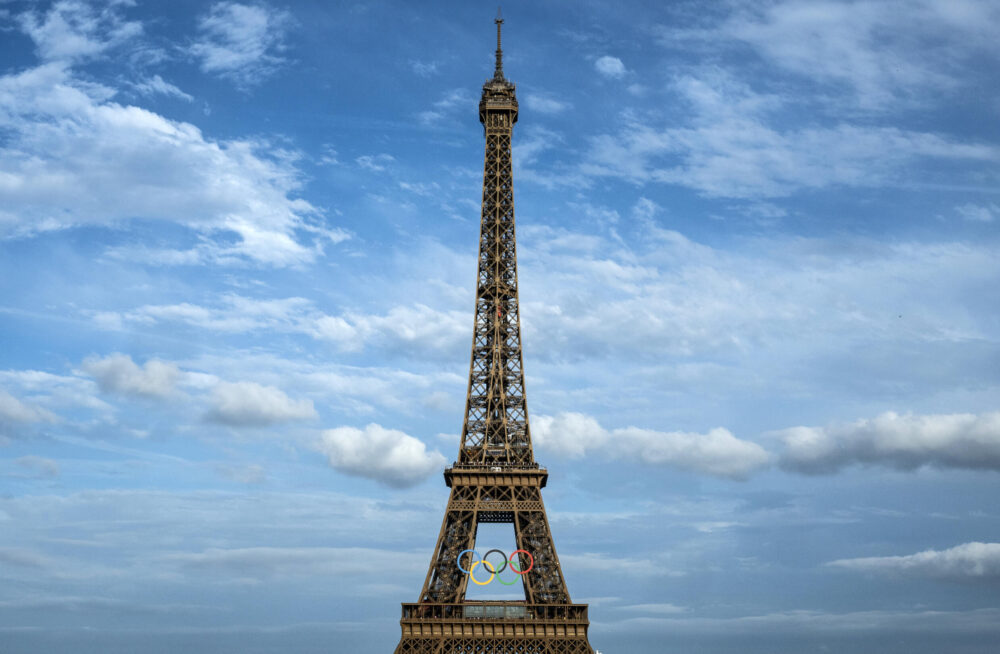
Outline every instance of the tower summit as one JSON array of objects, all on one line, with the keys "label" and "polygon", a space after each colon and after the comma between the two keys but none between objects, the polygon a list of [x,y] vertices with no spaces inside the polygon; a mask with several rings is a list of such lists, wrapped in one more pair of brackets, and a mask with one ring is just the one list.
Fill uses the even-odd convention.
[{"label": "tower summit", "polygon": [[497,26],[497,39],[496,60],[494,76],[494,80],[503,80],[504,78],[502,68],[502,58],[501,35],[501,28],[504,21],[503,21],[498,8],[498,16],[494,21]]},{"label": "tower summit", "polygon": [[[401,638],[395,654],[594,654],[587,639],[587,605],[572,603],[563,578],[541,496],[548,473],[534,461],[525,394],[519,313],[511,147],[512,129],[519,116],[514,84],[503,77],[501,35],[503,19],[498,16],[495,75],[484,83],[478,112],[486,136],[474,327],[468,388],[458,460],[443,473],[451,495],[418,603],[402,604]],[[496,549],[481,553],[475,550],[477,529],[480,522],[513,524],[517,549],[509,554]],[[524,588],[523,601],[466,601],[465,596],[470,580],[476,585],[499,584]]]}]

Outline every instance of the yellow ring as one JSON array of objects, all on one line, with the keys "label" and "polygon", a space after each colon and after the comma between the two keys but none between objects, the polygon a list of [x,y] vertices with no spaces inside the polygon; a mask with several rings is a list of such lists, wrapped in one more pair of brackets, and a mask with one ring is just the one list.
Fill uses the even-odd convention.
[{"label": "yellow ring", "polygon": [[[474,583],[481,586],[490,584],[496,575],[495,568],[490,562],[483,560],[478,560],[473,562],[469,571],[469,576]],[[474,574],[475,567],[481,563],[488,566],[491,571],[491,576],[489,580],[485,582],[480,582],[475,579]]]}]

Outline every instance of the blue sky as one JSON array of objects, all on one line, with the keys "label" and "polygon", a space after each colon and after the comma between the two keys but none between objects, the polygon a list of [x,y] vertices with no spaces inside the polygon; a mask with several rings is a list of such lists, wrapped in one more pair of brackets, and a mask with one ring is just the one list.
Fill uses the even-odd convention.
[{"label": "blue sky", "polygon": [[[526,382],[537,459],[550,470],[547,509],[571,596],[591,605],[591,642],[604,652],[984,652],[1000,635],[1000,517],[996,505],[1000,467],[1000,83],[1000,3],[962,1],[802,2],[506,2],[505,69],[521,100],[514,165]],[[448,495],[439,472],[457,455],[471,336],[483,140],[476,107],[480,85],[492,72],[494,3],[18,2],[0,3],[0,645],[3,652],[382,652],[398,641],[399,602],[417,600]],[[479,546],[509,548],[511,530],[483,528]]]}]

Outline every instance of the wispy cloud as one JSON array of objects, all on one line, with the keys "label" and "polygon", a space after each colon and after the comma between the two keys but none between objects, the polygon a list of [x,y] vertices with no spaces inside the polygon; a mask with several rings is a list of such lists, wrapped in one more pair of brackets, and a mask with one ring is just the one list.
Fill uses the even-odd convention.
[{"label": "wispy cloud", "polygon": [[0,427],[4,422],[23,423],[29,423],[55,420],[55,416],[50,412],[42,408],[24,402],[0,388]]},{"label": "wispy cloud", "polygon": [[530,93],[525,96],[524,103],[530,109],[539,113],[546,114],[558,114],[567,110],[571,105],[565,101],[558,100],[548,95]]},{"label": "wispy cloud", "polygon": [[134,88],[139,92],[146,95],[154,95],[158,94],[177,98],[188,102],[192,102],[194,98],[180,89],[175,85],[164,80],[160,75],[156,74],[149,78],[134,84]]},{"label": "wispy cloud", "polygon": [[406,571],[417,565],[426,563],[424,553],[402,552],[369,548],[303,547],[253,547],[249,548],[213,548],[198,552],[188,552],[169,554],[162,556],[162,563],[213,576],[234,576],[241,579],[299,579],[317,576],[362,575],[385,571]]},{"label": "wispy cloud", "polygon": [[344,351],[360,351],[372,345],[386,347],[405,346],[423,351],[448,349],[467,336],[466,312],[437,310],[424,305],[397,305],[380,314],[369,314],[350,311],[333,315],[318,310],[312,302],[303,298],[258,299],[229,294],[220,298],[220,302],[211,307],[186,303],[167,305],[148,305],[122,312],[99,312],[93,315],[98,324],[115,329],[128,324],[184,324],[211,331],[238,333],[252,332],[265,329],[304,334],[316,339],[332,343]]},{"label": "wispy cloud", "polygon": [[960,581],[971,581],[978,580],[992,582],[1000,581],[1000,543],[971,542],[943,550],[928,550],[911,555],[855,558],[835,560],[825,565],[862,572],[936,578]]},{"label": "wispy cloud", "polygon": [[418,75],[422,77],[430,77],[438,73],[439,64],[434,61],[424,62],[426,61],[417,61],[415,60],[410,62],[411,69]]},{"label": "wispy cloud", "polygon": [[965,220],[974,222],[987,223],[991,223],[997,220],[1000,215],[1000,206],[994,203],[982,204],[966,203],[955,208],[956,213]]},{"label": "wispy cloud", "polygon": [[925,91],[937,92],[956,86],[954,71],[970,58],[985,51],[996,57],[1000,52],[992,36],[1000,26],[1000,11],[991,3],[894,0],[876,3],[834,2],[827,0],[789,1],[740,8],[718,28],[704,33],[705,38],[716,44],[727,39],[738,40],[750,46],[770,63],[809,79],[838,85],[851,91],[857,104],[866,109],[883,109],[898,101],[918,101]]},{"label": "wispy cloud", "polygon": [[263,4],[242,4],[235,2],[217,2],[199,21],[200,38],[190,46],[190,52],[200,60],[201,69],[207,73],[222,76],[245,88],[260,83],[286,61],[282,54],[286,50],[285,35],[291,24],[291,16],[287,12],[275,9]]},{"label": "wispy cloud", "polygon": [[389,165],[396,160],[392,155],[383,153],[375,155],[363,155],[356,158],[355,161],[360,168],[375,172],[384,172]]},{"label": "wispy cloud", "polygon": [[83,0],[59,0],[43,16],[31,10],[19,16],[21,27],[34,42],[38,56],[44,61],[72,63],[95,57],[142,34],[143,28],[141,22],[124,20],[121,16],[121,8],[126,3],[112,2],[99,9],[91,3]]},{"label": "wispy cloud", "polygon": [[663,126],[644,118],[625,116],[625,127],[617,134],[596,136],[580,171],[589,176],[621,178],[637,184],[656,183],[676,184],[692,188],[707,196],[730,198],[762,198],[787,196],[799,191],[835,187],[863,187],[915,183],[906,173],[924,162],[939,160],[957,165],[1000,161],[1000,151],[993,144],[957,141],[945,135],[890,127],[842,123],[818,127],[785,126],[776,113],[782,102],[779,97],[760,94],[717,69],[698,77],[684,76],[675,81],[674,90],[692,107],[690,126]]},{"label": "wispy cloud", "polygon": [[437,123],[453,113],[459,107],[466,108],[474,105],[473,95],[466,88],[458,88],[446,91],[441,98],[433,103],[433,108],[420,112],[417,116],[421,123],[428,125]]}]

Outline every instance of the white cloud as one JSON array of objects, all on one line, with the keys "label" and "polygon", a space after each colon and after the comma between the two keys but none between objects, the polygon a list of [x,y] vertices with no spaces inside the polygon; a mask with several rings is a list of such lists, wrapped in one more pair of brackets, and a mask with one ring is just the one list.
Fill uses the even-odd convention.
[{"label": "white cloud", "polygon": [[466,88],[456,88],[445,92],[440,99],[433,104],[433,109],[422,111],[417,114],[418,119],[424,124],[429,125],[435,123],[458,108],[465,109],[475,106],[475,99]]},{"label": "white cloud", "polygon": [[557,114],[563,112],[571,106],[569,103],[557,100],[551,97],[543,95],[528,93],[524,101],[528,108],[539,113],[546,114]]},{"label": "white cloud", "polygon": [[422,77],[429,77],[438,73],[438,62],[430,62],[414,61],[410,61],[410,65],[413,71],[418,75]]},{"label": "white cloud", "polygon": [[201,68],[204,72],[228,78],[243,87],[258,83],[273,72],[286,60],[278,54],[285,50],[284,38],[291,19],[287,12],[275,10],[262,4],[249,5],[232,2],[217,2],[199,21],[200,39],[190,46],[190,52],[201,60]]},{"label": "white cloud", "polygon": [[780,97],[759,94],[719,70],[706,70],[701,77],[682,76],[673,85],[680,96],[691,104],[690,126],[660,126],[625,115],[624,128],[616,136],[602,135],[592,139],[590,151],[580,170],[586,175],[619,177],[636,183],[680,184],[697,190],[709,197],[756,198],[787,196],[799,190],[842,186],[863,187],[914,182],[911,168],[924,161],[941,160],[955,164],[998,161],[1000,150],[991,145],[959,142],[937,134],[903,130],[899,128],[841,123],[823,127],[788,127],[775,114],[782,105]]},{"label": "white cloud", "polygon": [[444,467],[446,458],[436,450],[428,452],[423,442],[398,430],[388,429],[372,422],[362,430],[352,427],[341,427],[324,431],[317,448],[328,457],[331,466],[346,474],[368,478],[393,487],[401,488],[416,485]]},{"label": "white cloud", "polygon": [[1000,471],[1000,412],[975,414],[901,415],[888,411],[873,419],[862,419],[852,423],[823,428],[800,426],[776,432],[786,447],[780,456],[780,465],[786,469],[809,474],[830,473],[854,464],[880,465],[909,471],[922,466],[991,470]]},{"label": "white cloud", "polygon": [[134,84],[135,89],[143,94],[150,95],[159,94],[178,98],[189,102],[193,101],[193,97],[167,81],[163,80],[158,74],[141,82]]},{"label": "white cloud", "polygon": [[115,353],[103,358],[91,357],[82,362],[81,368],[96,380],[102,391],[109,392],[159,398],[166,397],[172,394],[181,375],[179,368],[175,364],[151,358],[141,367],[136,364],[129,355]]},{"label": "white cloud", "polygon": [[382,153],[377,155],[363,155],[356,158],[355,161],[360,168],[376,172],[384,172],[389,164],[396,160],[391,155]]},{"label": "white cloud", "polygon": [[936,2],[932,0],[895,0],[873,3],[857,2],[843,3],[824,0],[793,0],[748,7],[748,11],[738,11],[717,30],[706,32],[702,36],[717,48],[722,39],[730,38],[749,44],[771,63],[809,79],[839,84],[852,91],[856,102],[866,109],[883,108],[900,99],[920,99],[921,91],[947,89],[956,85],[954,71],[961,68],[966,59],[983,50],[997,52],[995,34],[1000,28],[1000,11],[995,5],[959,0]]},{"label": "white cloud", "polygon": [[26,12],[20,16],[21,27],[35,43],[38,55],[42,60],[69,62],[93,57],[142,33],[142,25],[138,22],[122,20],[118,13],[121,3],[112,3],[100,10],[95,9],[90,3],[76,0],[61,0],[53,5],[43,18],[33,12]]},{"label": "white cloud", "polygon": [[[112,407],[98,397],[98,387],[91,379],[74,375],[59,375],[37,370],[0,370],[0,382],[9,387],[19,388],[23,395],[30,396],[32,403],[47,408],[82,408],[104,413],[110,411]],[[56,417],[46,411],[44,420],[54,420]]]},{"label": "white cloud", "polygon": [[167,305],[146,305],[122,314],[115,314],[122,320],[143,324],[180,322],[211,331],[231,332],[245,332],[263,328],[274,329],[292,329],[311,311],[311,302],[303,298],[261,299],[249,298],[233,294],[222,296],[222,306],[212,308],[186,303]]},{"label": "white cloud", "polygon": [[966,204],[955,207],[955,211],[965,220],[975,222],[990,223],[995,221],[1000,215],[1000,206],[994,203],[990,203],[985,205],[979,205],[971,203]]},{"label": "white cloud", "polygon": [[337,343],[344,350],[355,350],[368,343],[376,343],[392,346],[415,346],[431,350],[447,349],[456,343],[470,337],[468,312],[457,311],[439,311],[419,304],[411,306],[396,306],[383,315],[349,313],[341,317],[324,316],[317,319],[310,330],[314,336]]},{"label": "white cloud", "polygon": [[598,449],[602,456],[629,458],[656,465],[664,465],[725,478],[745,479],[754,472],[768,465],[770,458],[767,452],[755,443],[738,439],[724,428],[715,428],[704,434],[681,432],[666,432],[630,427],[606,430],[592,417],[578,413],[562,413],[556,416],[536,416],[532,421],[532,441],[540,448],[573,457],[579,457]]},{"label": "white cloud", "polygon": [[367,346],[418,348],[423,351],[448,349],[469,337],[469,317],[466,311],[440,311],[421,304],[393,307],[384,314],[369,314],[348,312],[338,315],[325,314],[316,309],[311,302],[303,298],[257,299],[230,294],[222,297],[221,306],[207,307],[186,303],[167,305],[147,305],[122,313],[97,312],[93,318],[102,326],[115,328],[124,323],[150,324],[178,322],[213,331],[240,333],[264,329],[306,334],[319,340],[331,342],[344,351],[358,351]]},{"label": "white cloud", "polygon": [[266,386],[251,382],[221,382],[213,390],[210,401],[210,408],[206,416],[210,420],[233,426],[248,427],[268,426],[276,423],[317,417],[312,400],[293,400],[279,389],[272,386]]},{"label": "white cloud", "polygon": [[[981,292],[1000,276],[1000,262],[990,244],[876,242],[866,239],[755,238],[736,251],[707,246],[649,223],[641,232],[640,242],[631,247],[576,231],[543,227],[524,228],[518,235],[520,262],[522,313],[525,343],[544,357],[556,359],[571,351],[573,357],[599,359],[603,366],[627,360],[657,367],[660,382],[671,384],[671,390],[690,394],[693,383],[708,396],[736,383],[749,390],[780,381],[829,393],[833,384],[879,392],[891,382],[894,396],[908,389],[950,389],[970,378],[989,385],[996,380],[986,364],[968,360],[970,356],[990,358],[996,336],[989,305],[981,301]],[[802,364],[811,361],[825,369],[822,381]],[[935,352],[922,357],[887,355],[905,351]],[[624,367],[615,370],[620,379],[631,373]],[[725,360],[738,361],[738,374]],[[688,364],[676,357],[695,357]],[[657,356],[662,364],[648,364]]]},{"label": "white cloud", "polygon": [[336,149],[331,144],[323,144],[320,157],[318,161],[319,165],[330,166],[339,165],[340,163]]},{"label": "white cloud", "polygon": [[0,153],[0,236],[23,236],[81,225],[120,226],[132,218],[157,219],[184,225],[203,237],[193,259],[229,262],[240,259],[281,266],[313,259],[327,240],[337,242],[347,235],[322,225],[321,211],[307,202],[291,196],[301,187],[294,153],[273,149],[262,141],[211,141],[192,124],[170,120],[146,110],[109,101],[115,92],[110,88],[73,79],[64,67],[52,64],[0,78],[0,126],[7,134]]},{"label": "white cloud", "polygon": [[0,388],[0,423],[7,422],[19,423],[50,422],[55,420],[55,416],[49,411],[23,402]]},{"label": "white cloud", "polygon": [[595,68],[598,72],[606,77],[618,79],[624,76],[627,71],[622,61],[618,58],[611,56],[603,56],[595,61]]},{"label": "white cloud", "polygon": [[864,572],[868,572],[938,578],[954,580],[989,580],[994,581],[1000,579],[1000,543],[969,542],[944,550],[928,550],[911,555],[842,559],[830,562],[825,565]]}]

